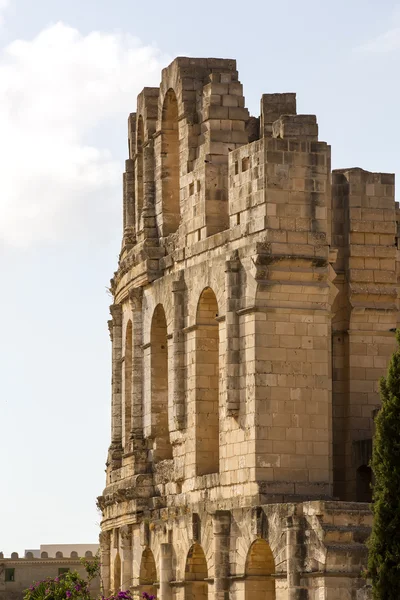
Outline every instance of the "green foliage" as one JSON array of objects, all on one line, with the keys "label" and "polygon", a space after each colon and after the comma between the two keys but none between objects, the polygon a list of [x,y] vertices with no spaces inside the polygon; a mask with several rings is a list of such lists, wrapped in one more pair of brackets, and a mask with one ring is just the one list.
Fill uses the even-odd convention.
[{"label": "green foliage", "polygon": [[100,576],[100,556],[98,551],[95,556],[89,560],[85,558],[81,558],[80,561],[84,567],[86,571],[88,578],[88,583],[90,583],[96,576]]},{"label": "green foliage", "polygon": [[[374,600],[400,600],[400,594],[400,348],[394,352],[389,365],[386,378],[382,378],[380,382],[380,391],[382,406],[376,418],[376,430],[373,447],[372,468],[374,475],[373,498],[373,509],[374,520],[372,532],[369,543],[368,575],[372,581]],[[400,347],[400,330],[396,332],[397,343]]]},{"label": "green foliage", "polygon": [[[39,582],[32,584],[25,592],[24,600],[91,600],[89,588],[89,584],[96,576],[100,576],[100,558],[98,553],[91,559],[81,558],[81,562],[85,569],[87,574],[87,580],[81,578],[77,572],[67,572],[55,578],[48,578]],[[102,595],[100,600],[133,600],[130,590],[122,591],[122,590],[106,598]],[[155,600],[154,596],[143,593],[143,600]]]}]

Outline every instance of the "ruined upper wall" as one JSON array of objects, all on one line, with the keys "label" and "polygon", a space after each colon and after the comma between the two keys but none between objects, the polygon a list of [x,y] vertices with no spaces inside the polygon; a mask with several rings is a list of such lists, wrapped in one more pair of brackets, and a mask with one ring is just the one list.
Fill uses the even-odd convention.
[{"label": "ruined upper wall", "polygon": [[[298,217],[308,219],[307,232],[325,234],[325,243],[330,241],[330,147],[318,141],[318,127],[315,115],[296,115],[296,97],[295,93],[265,94],[261,97],[260,117],[250,117],[234,60],[226,59],[202,59],[178,58],[163,71],[159,88],[144,88],[138,97],[137,112],[129,116],[129,155],[124,176],[124,236],[120,268],[142,265],[137,281],[150,281],[158,277],[200,243],[219,233],[231,230],[247,235],[265,229],[281,229],[279,218],[292,217],[297,209],[274,208],[274,194],[279,190],[290,193],[292,199],[297,191],[297,203],[302,192],[304,205]],[[262,145],[262,154],[255,159],[259,169],[251,170],[252,181],[246,184],[246,190],[237,190],[238,179],[230,172],[232,158],[242,147],[244,158],[258,152]],[[235,166],[237,175],[246,170],[246,160],[239,169]],[[238,192],[241,199],[240,216],[236,209]],[[321,235],[313,237],[321,243]],[[286,226],[291,229],[290,223],[286,220]],[[301,231],[306,231],[304,221]]]}]

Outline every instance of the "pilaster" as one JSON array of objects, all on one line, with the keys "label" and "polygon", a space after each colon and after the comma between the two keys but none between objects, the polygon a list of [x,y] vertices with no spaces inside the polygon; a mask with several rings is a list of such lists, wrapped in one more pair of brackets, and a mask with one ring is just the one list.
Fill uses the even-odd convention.
[{"label": "pilaster", "polygon": [[112,332],[111,336],[112,340],[112,404],[111,427],[111,445],[109,451],[109,458],[108,462],[112,470],[120,466],[122,457],[122,306],[119,304],[113,304],[110,308],[112,319]]},{"label": "pilaster", "polygon": [[240,408],[240,338],[238,309],[240,301],[240,262],[236,252],[225,264],[226,312],[226,359],[225,363],[226,373],[226,412],[227,416],[237,416]]},{"label": "pilaster", "polygon": [[185,293],[186,287],[183,272],[181,272],[179,279],[175,280],[172,285],[172,289],[174,301],[174,320],[173,343],[172,342],[173,353],[173,428],[177,430],[183,429],[185,425],[185,335],[184,331],[185,311]]},{"label": "pilaster", "polygon": [[216,511],[213,520],[214,550],[214,600],[229,600],[229,585],[230,565],[229,561],[230,537],[231,513],[228,511]]}]

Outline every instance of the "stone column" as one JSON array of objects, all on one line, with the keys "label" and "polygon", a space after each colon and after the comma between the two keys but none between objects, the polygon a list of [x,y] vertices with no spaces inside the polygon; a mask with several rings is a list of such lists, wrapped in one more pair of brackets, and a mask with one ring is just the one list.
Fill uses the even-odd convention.
[{"label": "stone column", "polygon": [[110,549],[111,537],[109,531],[102,531],[99,536],[100,546],[101,579],[101,593],[106,597],[111,593],[110,584]]},{"label": "stone column", "polygon": [[305,543],[301,538],[301,518],[298,516],[291,516],[286,519],[286,547],[287,569],[288,600],[302,600],[304,597],[304,589],[301,585],[301,573],[303,570],[300,548]]},{"label": "stone column", "polygon": [[117,468],[120,463],[122,455],[122,306],[118,304],[114,304],[110,308],[112,319],[109,323],[112,345],[112,404],[111,427],[111,445],[109,451],[109,464],[111,461],[111,468]]},{"label": "stone column", "polygon": [[158,236],[155,213],[155,194],[154,171],[154,144],[153,140],[148,140],[143,147],[143,204],[138,227],[138,238],[139,242],[148,241],[152,238],[158,245]]},{"label": "stone column", "polygon": [[172,282],[172,290],[174,297],[174,320],[173,343],[173,412],[174,428],[181,430],[185,424],[185,335],[183,331],[184,327],[185,309],[185,284],[183,270],[177,280]]},{"label": "stone column", "polygon": [[230,567],[229,560],[230,538],[230,526],[231,516],[229,511],[216,511],[213,520],[214,548],[215,571],[214,576],[214,586],[215,600],[229,600],[229,581]]},{"label": "stone column", "polygon": [[225,262],[225,280],[227,304],[226,307],[226,389],[227,393],[226,400],[226,410],[227,416],[234,416],[238,415],[240,406],[240,388],[239,384],[240,380],[239,333],[239,318],[237,311],[239,308],[238,303],[240,299],[240,263],[236,251],[230,259]]},{"label": "stone column", "polygon": [[131,432],[133,438],[142,437],[143,433],[142,428],[142,382],[143,378],[142,323],[142,308],[143,288],[135,288],[130,291],[129,297],[132,315],[133,342],[132,353],[133,355],[132,360],[133,367],[132,388],[133,392],[132,403],[132,413]]},{"label": "stone column", "polygon": [[133,374],[132,379],[132,402],[130,446],[134,456],[134,473],[137,474],[146,472],[146,464],[147,452],[143,432],[143,325],[143,315],[142,311],[143,303],[143,287],[131,289],[129,296],[131,309],[133,334],[132,361]]},{"label": "stone column", "polygon": [[125,228],[132,228],[132,233],[135,223],[135,167],[134,160],[129,159],[125,161],[125,171],[123,180],[124,188],[124,194],[125,220],[124,224]]},{"label": "stone column", "polygon": [[132,584],[132,533],[130,524],[125,526],[121,527],[120,532],[121,561],[121,589],[126,590],[130,588]]},{"label": "stone column", "polygon": [[161,543],[160,566],[160,600],[172,600],[172,589],[169,582],[173,580],[172,560],[172,544],[168,543]]}]

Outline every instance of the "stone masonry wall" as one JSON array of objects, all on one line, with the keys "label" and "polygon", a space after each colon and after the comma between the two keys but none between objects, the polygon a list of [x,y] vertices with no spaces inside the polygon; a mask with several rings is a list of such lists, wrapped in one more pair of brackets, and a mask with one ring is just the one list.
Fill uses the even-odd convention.
[{"label": "stone masonry wall", "polygon": [[319,140],[315,115],[297,115],[295,93],[262,95],[259,118],[249,116],[234,60],[177,58],[162,74],[160,88],[145,88],[138,98],[137,112],[129,116],[129,152],[124,179],[124,232],[118,268],[111,283],[114,298],[109,325],[113,348],[111,445],[108,453],[106,488],[98,501],[103,515],[101,541],[105,591],[130,586],[138,596],[143,590],[165,599],[203,600],[210,594],[216,598],[240,600],[252,596],[283,600],[349,599],[369,592],[360,575],[366,558],[365,541],[371,527],[369,462],[374,411],[379,407],[376,379],[383,373],[393,347],[398,315],[398,272],[397,221],[393,176],[352,169],[331,172],[330,146]]}]

